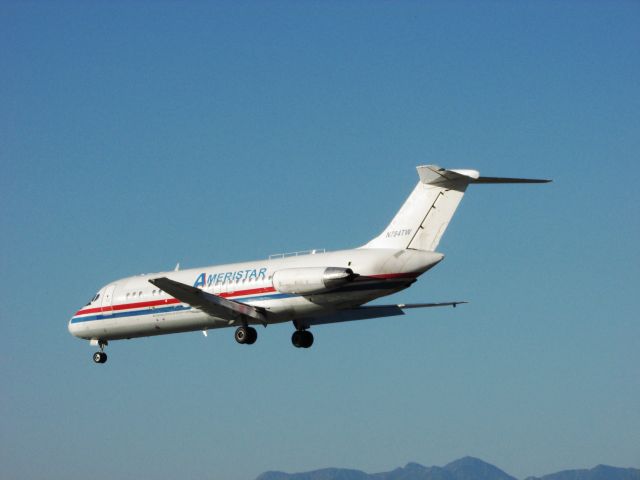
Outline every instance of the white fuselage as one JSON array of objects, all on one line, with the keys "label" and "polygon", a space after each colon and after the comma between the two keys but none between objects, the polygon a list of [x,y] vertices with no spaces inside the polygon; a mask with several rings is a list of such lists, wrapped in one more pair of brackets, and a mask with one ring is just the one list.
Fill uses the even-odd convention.
[{"label": "white fuselage", "polygon": [[[342,309],[355,307],[406,288],[420,275],[440,261],[444,256],[437,252],[406,249],[360,248],[332,252],[311,254],[143,275],[125,278],[104,286],[91,302],[78,311],[69,321],[68,327],[71,334],[84,339],[103,341],[236,326],[235,322],[215,317],[176,299],[150,283],[149,278],[164,277],[192,286],[221,297],[262,308],[270,314],[268,323],[279,323],[303,318],[329,314]],[[272,278],[274,273],[284,268],[328,267],[351,268],[359,277],[356,281],[344,287],[307,295],[280,292],[275,288]]]}]

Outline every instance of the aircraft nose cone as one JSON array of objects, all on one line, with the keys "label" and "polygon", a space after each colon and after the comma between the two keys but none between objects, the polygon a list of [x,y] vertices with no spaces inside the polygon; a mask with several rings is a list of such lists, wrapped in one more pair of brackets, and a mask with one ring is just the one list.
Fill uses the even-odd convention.
[{"label": "aircraft nose cone", "polygon": [[68,330],[71,335],[76,336],[77,330],[77,326],[74,322],[73,324],[73,317],[70,319],[69,320],[67,326]]}]

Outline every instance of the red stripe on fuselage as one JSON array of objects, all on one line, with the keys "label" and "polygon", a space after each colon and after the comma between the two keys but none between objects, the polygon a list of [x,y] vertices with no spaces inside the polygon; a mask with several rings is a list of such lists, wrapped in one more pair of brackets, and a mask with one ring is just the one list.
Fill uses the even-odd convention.
[{"label": "red stripe on fuselage", "polygon": [[[110,307],[102,307],[87,309],[82,309],[73,316],[95,313],[99,313],[105,311],[115,311],[140,308],[160,306],[181,303],[179,299],[172,298],[150,301],[133,303],[129,303],[114,305]],[[266,293],[271,293],[277,291],[272,287],[262,287],[259,288],[229,292],[224,292],[216,295],[225,298]]]}]

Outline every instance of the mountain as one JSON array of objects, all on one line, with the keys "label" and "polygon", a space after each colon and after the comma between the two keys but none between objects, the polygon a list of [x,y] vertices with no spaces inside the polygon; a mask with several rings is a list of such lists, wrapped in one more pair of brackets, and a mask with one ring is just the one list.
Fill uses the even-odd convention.
[{"label": "mountain", "polygon": [[327,468],[309,472],[290,474],[274,471],[266,472],[258,476],[256,480],[371,480],[371,476],[362,471],[336,468]]},{"label": "mountain", "polygon": [[303,473],[289,474],[281,472],[266,472],[258,476],[256,480],[517,480],[494,466],[473,457],[465,457],[441,467],[436,466],[426,467],[416,463],[409,463],[403,468],[398,468],[389,472],[370,474],[357,470],[330,468]]},{"label": "mountain", "polygon": [[[416,463],[409,463],[405,466],[388,472],[370,474],[357,470],[334,468],[329,468],[302,473],[291,474],[274,471],[266,472],[258,476],[256,480],[517,480],[498,468],[477,458],[465,457],[448,464],[443,467],[436,466],[426,467]],[[615,467],[599,465],[592,469],[568,470],[539,477],[529,477],[525,480],[640,480],[640,469]]]},{"label": "mountain", "polygon": [[599,465],[594,468],[589,470],[584,469],[574,470],[568,470],[539,477],[529,477],[525,480],[640,480],[640,470],[632,468],[622,468],[603,465]]}]

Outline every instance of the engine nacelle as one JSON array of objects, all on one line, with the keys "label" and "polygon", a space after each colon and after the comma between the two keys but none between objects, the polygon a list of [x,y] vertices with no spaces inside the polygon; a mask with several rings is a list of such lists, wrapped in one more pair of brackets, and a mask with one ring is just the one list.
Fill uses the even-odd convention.
[{"label": "engine nacelle", "polygon": [[354,280],[358,276],[350,268],[332,267],[305,267],[301,268],[291,268],[279,270],[274,273],[272,278],[274,287],[278,292],[304,295],[324,292],[342,286]]}]

